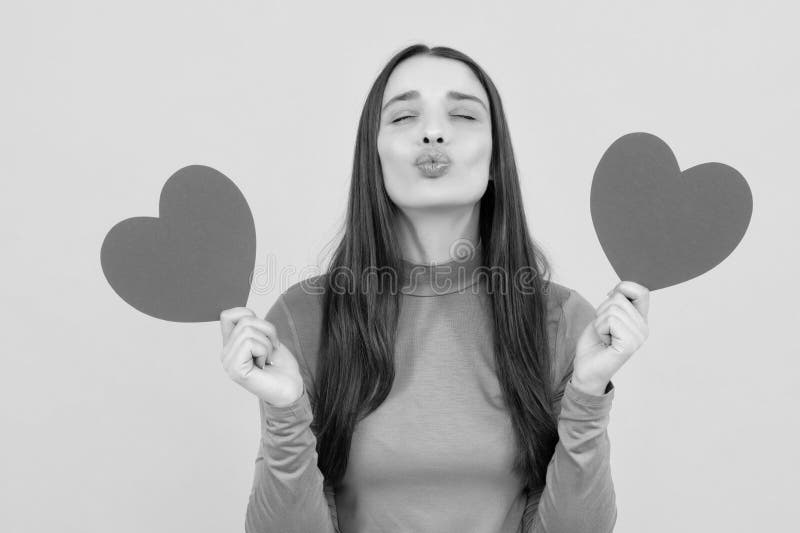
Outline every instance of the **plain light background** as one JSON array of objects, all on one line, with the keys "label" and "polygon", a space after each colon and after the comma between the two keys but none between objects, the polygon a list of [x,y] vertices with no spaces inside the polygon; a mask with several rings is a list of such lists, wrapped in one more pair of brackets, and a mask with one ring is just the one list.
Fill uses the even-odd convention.
[{"label": "plain light background", "polygon": [[210,165],[234,180],[248,198],[258,228],[258,263],[283,274],[254,289],[247,305],[262,316],[283,289],[323,267],[320,255],[345,213],[357,122],[370,85],[390,56],[412,42],[456,47],[479,61],[498,86],[509,119],[531,231],[554,262],[554,280],[578,290],[597,306],[618,281],[595,237],[588,208],[593,171],[604,151],[618,136],[635,131],[653,132],[672,146],[682,169],[711,160],[729,164],[746,176],[754,195],[754,214],[742,243],[719,267],[689,282],[651,293],[650,338],[614,378],[617,391],[609,428],[621,533],[796,531],[798,410],[798,213],[797,128],[800,117],[800,40],[795,33],[798,13],[792,2],[456,2],[194,2],[23,2],[3,5],[0,26],[3,81],[0,100],[3,369],[0,373],[0,530],[7,532],[241,532],[259,437],[258,400],[229,380],[219,362],[219,323],[182,324],[160,321],[136,311],[115,294],[101,272],[99,249],[106,232],[121,219],[157,215],[160,188],[172,173],[189,163]]}]

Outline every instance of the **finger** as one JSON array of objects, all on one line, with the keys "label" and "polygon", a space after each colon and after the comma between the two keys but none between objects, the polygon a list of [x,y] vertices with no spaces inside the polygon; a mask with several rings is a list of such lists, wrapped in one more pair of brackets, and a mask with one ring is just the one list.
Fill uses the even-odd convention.
[{"label": "finger", "polygon": [[243,344],[250,341],[260,344],[264,349],[259,348],[256,353],[262,357],[267,357],[270,353],[271,344],[269,344],[268,338],[253,328],[240,331],[240,333],[232,337],[232,344],[225,355],[223,363],[226,368],[243,363],[248,357],[253,358],[253,352],[243,349]]},{"label": "finger", "polygon": [[620,292],[633,299],[640,297],[650,292],[648,288],[638,283],[631,281],[621,281],[616,284],[608,294],[615,292]]},{"label": "finger", "polygon": [[258,330],[269,338],[275,347],[280,347],[280,342],[278,338],[276,327],[271,323],[263,319],[253,316],[249,316],[241,319],[236,325],[232,333],[233,335],[237,335],[242,328],[248,327],[252,327]]},{"label": "finger", "polygon": [[275,325],[265,319],[262,319],[262,323],[265,329],[265,333],[272,343],[275,349],[279,348],[281,344],[278,335],[277,329]]},{"label": "finger", "polygon": [[645,334],[633,321],[629,315],[618,308],[612,308],[599,319],[598,330],[601,334],[610,336],[612,340],[609,344],[618,348],[623,347],[627,349],[634,350],[645,341]]},{"label": "finger", "polygon": [[609,296],[616,291],[619,286],[621,282],[617,282],[612,289],[608,291],[607,295]]},{"label": "finger", "polygon": [[262,355],[255,356],[254,358],[256,366],[263,369],[265,365],[270,365],[269,357],[275,349],[270,340],[267,337],[267,348],[266,352]]},{"label": "finger", "polygon": [[257,369],[254,361],[256,357],[265,355],[267,351],[266,346],[258,339],[252,337],[248,337],[243,339],[238,346],[233,359],[228,368],[229,373],[239,378],[246,377],[250,375],[253,371]]},{"label": "finger", "polygon": [[607,344],[607,348],[611,348],[619,353],[623,352],[626,346],[630,345],[630,339],[623,321],[618,315],[607,314],[599,319],[596,329],[600,335],[608,338]]},{"label": "finger", "polygon": [[277,332],[275,326],[268,322],[256,316],[246,316],[239,320],[233,330],[232,334],[237,336],[243,328],[250,327],[257,329],[263,334],[273,339],[273,342],[277,341]]},{"label": "finger", "polygon": [[251,350],[252,358],[265,360],[271,352],[270,349],[271,347],[269,342],[266,338],[262,339],[255,337],[251,337],[255,342],[255,344]]},{"label": "finger", "polygon": [[255,313],[251,310],[245,307],[236,307],[229,309],[223,310],[220,315],[220,324],[224,341],[229,338],[237,322],[244,317],[249,316],[255,316]]},{"label": "finger", "polygon": [[613,306],[617,306],[627,313],[639,327],[643,327],[647,322],[646,317],[643,317],[637,308],[633,305],[631,301],[621,293],[617,292],[598,306],[597,315],[607,312],[605,311]]},{"label": "finger", "polygon": [[[630,300],[620,292],[614,292],[612,291],[608,297],[598,306],[596,310],[596,314],[599,315],[606,312],[606,311],[610,306],[615,305],[622,307],[626,304],[628,304],[628,306],[632,306]],[[638,314],[638,311],[635,313]]]},{"label": "finger", "polygon": [[641,315],[646,318],[649,310],[649,298],[650,292],[648,288],[642,285],[632,281],[620,281],[609,294],[616,292],[623,294],[638,310]]},{"label": "finger", "polygon": [[624,353],[629,354],[633,352],[638,344],[638,340],[637,336],[632,329],[630,324],[627,320],[626,316],[619,314],[613,314],[608,317],[609,327],[611,331],[612,340],[611,347],[619,353]]},{"label": "finger", "polygon": [[607,319],[607,315],[599,315],[593,320],[592,325],[595,331],[602,341],[605,346],[610,346],[613,340],[609,328]]},{"label": "finger", "polygon": [[234,349],[228,355],[224,367],[230,376],[236,376],[240,378],[249,374],[257,367],[256,361],[259,360],[263,361],[269,357],[269,347],[257,339],[249,336],[239,339]]},{"label": "finger", "polygon": [[[240,330],[239,336],[247,338],[251,338],[257,341],[262,345],[267,347],[271,347],[272,345],[267,336],[260,330],[252,326],[246,326]],[[266,355],[266,352],[259,350],[259,355]]]}]

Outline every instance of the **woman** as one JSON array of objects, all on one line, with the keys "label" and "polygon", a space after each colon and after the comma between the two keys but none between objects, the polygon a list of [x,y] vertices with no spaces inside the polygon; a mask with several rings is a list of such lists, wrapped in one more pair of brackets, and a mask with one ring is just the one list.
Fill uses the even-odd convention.
[{"label": "woman", "polygon": [[614,388],[611,377],[647,338],[648,290],[636,283],[620,282],[597,310],[579,293],[549,280],[549,265],[528,232],[509,133],[498,92],[484,71],[467,56],[450,48],[415,45],[400,51],[383,69],[370,91],[360,119],[344,235],[325,274],[294,285],[281,294],[263,320],[245,307],[222,312],[223,364],[230,378],[259,398],[262,434],[246,516],[247,532],[421,532],[452,533],[554,532],[612,532],[617,514],[610,468],[607,427]]}]

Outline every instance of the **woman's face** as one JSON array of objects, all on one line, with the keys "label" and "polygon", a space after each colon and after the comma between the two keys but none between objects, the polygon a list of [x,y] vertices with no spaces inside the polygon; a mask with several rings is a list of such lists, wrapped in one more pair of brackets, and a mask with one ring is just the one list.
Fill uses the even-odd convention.
[{"label": "woman's face", "polygon": [[[400,63],[391,74],[384,92],[378,140],[378,149],[386,191],[393,202],[401,208],[418,208],[460,206],[473,206],[483,196],[488,183],[492,144],[491,120],[488,97],[481,84],[468,66],[457,60],[426,56],[414,56]],[[420,155],[431,150],[437,150],[446,154],[450,161],[447,172],[437,177],[431,177],[423,173],[415,162]]]}]

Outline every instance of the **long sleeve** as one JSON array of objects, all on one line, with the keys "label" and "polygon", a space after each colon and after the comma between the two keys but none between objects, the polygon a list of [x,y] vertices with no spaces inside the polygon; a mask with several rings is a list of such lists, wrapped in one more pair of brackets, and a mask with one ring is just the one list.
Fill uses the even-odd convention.
[{"label": "long sleeve", "polygon": [[276,326],[279,340],[297,357],[303,376],[304,388],[302,396],[292,404],[285,406],[276,406],[259,399],[261,434],[255,465],[254,480],[247,507],[245,529],[246,533],[339,533],[339,529],[333,490],[326,484],[317,463],[316,438],[310,427],[313,416],[308,390],[312,383],[312,376],[304,359],[291,311],[281,295],[264,318]]},{"label": "long sleeve", "polygon": [[[607,431],[611,406],[615,391],[613,383],[609,381],[603,395],[589,394],[576,388],[571,381],[572,367],[577,341],[584,329],[596,316],[596,309],[582,296],[573,290],[563,305],[563,311],[559,325],[556,347],[561,379],[557,391],[562,393],[558,426],[559,439],[547,470],[545,487],[539,499],[536,511],[527,533],[612,533],[617,517],[616,498],[610,469],[610,443]],[[529,499],[526,510],[532,510],[537,504]]]}]

